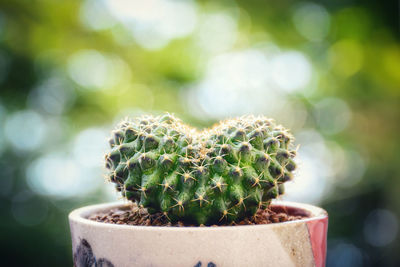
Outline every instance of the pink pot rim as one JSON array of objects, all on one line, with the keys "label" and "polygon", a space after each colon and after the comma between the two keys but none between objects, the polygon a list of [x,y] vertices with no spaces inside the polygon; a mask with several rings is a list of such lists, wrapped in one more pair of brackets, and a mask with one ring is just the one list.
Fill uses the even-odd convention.
[{"label": "pink pot rim", "polygon": [[74,223],[89,225],[93,227],[112,229],[127,229],[149,231],[188,231],[186,230],[195,231],[212,231],[231,230],[246,227],[254,227],[259,228],[268,227],[272,228],[281,226],[285,224],[291,224],[309,222],[322,220],[328,218],[328,213],[322,208],[309,204],[287,201],[274,200],[271,205],[288,207],[300,209],[306,211],[310,217],[299,220],[270,224],[248,225],[222,226],[212,227],[186,226],[188,227],[158,226],[146,226],[124,225],[113,224],[98,222],[88,219],[87,217],[95,212],[104,211],[122,206],[129,205],[129,203],[120,201],[118,202],[104,203],[86,206],[73,210],[69,215],[70,222],[76,222]]}]

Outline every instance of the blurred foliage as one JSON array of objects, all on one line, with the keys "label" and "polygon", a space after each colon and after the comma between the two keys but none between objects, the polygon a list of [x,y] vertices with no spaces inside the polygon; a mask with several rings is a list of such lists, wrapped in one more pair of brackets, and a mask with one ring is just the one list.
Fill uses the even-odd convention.
[{"label": "blurred foliage", "polygon": [[59,1],[41,0],[33,1],[1,0],[0,8],[0,217],[2,262],[7,266],[71,266],[72,260],[67,215],[69,211],[80,206],[112,200],[116,196],[101,181],[101,152],[103,139],[116,121],[124,116],[148,112],[171,112],[200,127],[210,126],[219,119],[245,113],[263,113],[292,128],[305,143],[303,153],[305,170],[293,188],[294,200],[316,203],[327,209],[330,215],[328,250],[328,266],[395,266],[400,264],[399,220],[400,212],[399,130],[400,126],[400,57],[398,1],[329,1],[301,2],[288,0],[278,1],[150,1],[146,2],[114,0]]}]

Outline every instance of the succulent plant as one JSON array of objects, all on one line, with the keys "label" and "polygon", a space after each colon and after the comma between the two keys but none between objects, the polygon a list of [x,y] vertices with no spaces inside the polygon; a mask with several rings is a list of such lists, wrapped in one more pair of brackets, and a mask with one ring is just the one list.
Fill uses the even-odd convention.
[{"label": "succulent plant", "polygon": [[271,200],[284,193],[284,182],[291,180],[296,166],[293,159],[297,152],[292,149],[293,136],[285,129],[275,124],[273,120],[264,117],[247,116],[224,121],[212,128],[200,132],[186,125],[180,120],[169,114],[156,117],[148,116],[122,121],[113,132],[109,142],[111,149],[105,156],[106,166],[109,170],[108,179],[113,182],[124,197],[147,209],[149,213],[162,213],[172,222],[181,221],[187,223],[207,225],[237,221],[254,215],[259,208],[268,206]]}]

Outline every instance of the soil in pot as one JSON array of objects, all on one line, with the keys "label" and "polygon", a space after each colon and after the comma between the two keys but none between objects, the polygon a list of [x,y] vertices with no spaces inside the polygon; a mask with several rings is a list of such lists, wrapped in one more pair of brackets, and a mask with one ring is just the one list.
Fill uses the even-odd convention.
[{"label": "soil in pot", "polygon": [[[161,213],[149,214],[145,208],[139,208],[135,203],[106,211],[98,212],[89,216],[88,219],[99,222],[114,224],[126,225],[149,226],[173,226],[178,227],[195,226],[197,225],[190,225],[180,222],[174,223],[176,224],[171,223],[165,215]],[[237,223],[214,225],[211,226],[236,225],[251,225],[266,224],[286,222],[308,218],[310,216],[306,211],[297,208],[278,205],[272,205],[266,209],[259,209],[253,218],[247,218]]]}]

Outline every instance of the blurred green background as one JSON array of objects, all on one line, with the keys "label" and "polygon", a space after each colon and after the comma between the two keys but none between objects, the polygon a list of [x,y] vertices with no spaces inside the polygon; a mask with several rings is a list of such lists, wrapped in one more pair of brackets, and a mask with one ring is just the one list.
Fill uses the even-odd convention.
[{"label": "blurred green background", "polygon": [[328,210],[330,217],[327,266],[400,266],[399,222],[400,208],[400,74],[399,1],[369,1],[353,0],[306,2],[285,0],[275,1],[222,1],[124,0],[14,1],[0,0],[0,249],[4,266],[72,266],[71,247],[67,214],[73,209],[84,205],[116,200],[118,196],[103,178],[103,156],[109,131],[122,117],[148,113],[171,112],[200,128],[209,126],[221,119],[249,113],[266,115],[291,128],[301,145],[298,156],[300,164],[296,179],[287,187],[286,199],[316,204]]}]

